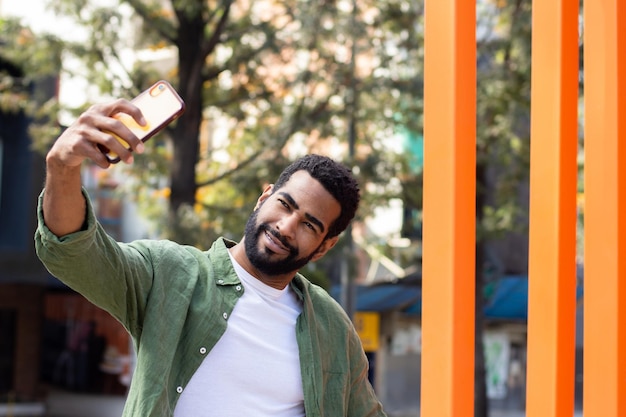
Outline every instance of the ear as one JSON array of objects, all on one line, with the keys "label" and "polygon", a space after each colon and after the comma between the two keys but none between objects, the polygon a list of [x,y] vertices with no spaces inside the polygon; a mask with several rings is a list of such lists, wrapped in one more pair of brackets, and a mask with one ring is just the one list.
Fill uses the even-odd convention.
[{"label": "ear", "polygon": [[338,241],[339,238],[340,237],[337,236],[324,240],[321,245],[311,259],[312,263],[322,258]]},{"label": "ear", "polygon": [[259,197],[255,206],[254,210],[257,210],[263,202],[264,201],[272,194],[274,186],[274,184],[268,184],[264,189],[262,193]]}]

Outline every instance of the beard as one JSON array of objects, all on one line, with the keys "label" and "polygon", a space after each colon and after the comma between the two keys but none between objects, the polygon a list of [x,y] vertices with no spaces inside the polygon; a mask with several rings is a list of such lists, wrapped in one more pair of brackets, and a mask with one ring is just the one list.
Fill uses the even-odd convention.
[{"label": "beard", "polygon": [[[244,245],[247,257],[251,263],[256,269],[265,274],[271,276],[283,275],[290,273],[294,273],[306,265],[313,257],[316,253],[318,248],[309,255],[305,257],[299,257],[299,250],[287,242],[285,238],[277,231],[270,227],[267,223],[257,224],[258,213],[259,209],[256,209],[250,216],[246,224],[244,236]],[[270,259],[274,252],[259,249],[259,238],[266,233],[270,234],[274,239],[278,240],[290,251],[286,258],[278,260]]]}]

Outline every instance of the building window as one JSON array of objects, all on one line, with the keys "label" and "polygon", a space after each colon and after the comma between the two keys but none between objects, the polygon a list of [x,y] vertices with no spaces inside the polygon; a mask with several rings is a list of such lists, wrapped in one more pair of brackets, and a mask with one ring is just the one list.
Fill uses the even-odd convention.
[{"label": "building window", "polygon": [[14,362],[16,333],[16,319],[17,315],[15,310],[11,309],[0,309],[0,400],[8,395],[13,390],[14,372]]},{"label": "building window", "polygon": [[33,172],[32,155],[30,148],[30,140],[27,133],[28,121],[24,115],[4,115],[0,113],[0,254],[7,255],[27,252],[32,244],[32,235],[29,230],[29,223],[33,212],[32,205],[32,189],[31,184]]},{"label": "building window", "polygon": [[3,188],[3,175],[4,149],[4,141],[1,135],[0,137],[0,218],[2,215],[2,202],[3,192],[2,194]]}]

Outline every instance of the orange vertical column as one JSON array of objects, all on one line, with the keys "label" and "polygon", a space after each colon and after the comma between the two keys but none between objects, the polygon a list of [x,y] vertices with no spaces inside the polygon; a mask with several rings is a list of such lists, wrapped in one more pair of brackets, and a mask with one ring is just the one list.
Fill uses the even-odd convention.
[{"label": "orange vertical column", "polygon": [[473,416],[474,380],[474,330],[475,246],[476,82],[475,1],[461,0],[425,0],[425,52],[424,135],[425,139],[424,196],[423,269],[421,417]]},{"label": "orange vertical column", "polygon": [[576,274],[576,227],[578,59],[578,1],[561,0],[557,1],[533,1],[532,36],[531,131],[529,266],[527,415],[546,417],[571,417],[574,412]]},{"label": "orange vertical column", "polygon": [[584,306],[584,385],[583,404],[585,417],[626,417],[626,22],[626,3],[622,0],[594,0],[585,2],[584,11],[585,30],[584,34],[585,166],[585,259]]}]

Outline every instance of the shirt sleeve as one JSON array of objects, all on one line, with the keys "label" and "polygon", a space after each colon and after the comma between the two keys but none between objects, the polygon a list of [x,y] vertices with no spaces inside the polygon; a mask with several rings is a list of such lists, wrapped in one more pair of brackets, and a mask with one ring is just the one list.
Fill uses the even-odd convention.
[{"label": "shirt sleeve", "polygon": [[51,232],[45,224],[43,214],[43,191],[39,197],[37,213],[38,225],[35,234],[35,247],[37,255],[50,273],[71,288],[84,296],[94,304],[107,311],[117,319],[130,331],[140,329],[146,302],[152,283],[152,254],[149,248],[143,247],[144,251],[130,245],[117,242],[107,234],[97,220],[90,200],[84,188],[83,193],[86,200],[86,226],[83,230],[64,236],[58,237]]},{"label": "shirt sleeve", "polygon": [[348,403],[348,416],[357,417],[385,417],[386,415],[368,379],[368,370],[369,364],[366,356],[364,352],[356,330],[353,327],[350,332],[349,339],[350,359],[351,391]]},{"label": "shirt sleeve", "polygon": [[35,245],[36,249],[40,249],[40,243],[47,246],[57,244],[69,244],[78,240],[86,239],[95,232],[96,224],[97,222],[92,204],[85,189],[82,189],[82,194],[86,201],[85,226],[83,230],[63,236],[58,237],[49,230],[45,223],[43,209],[43,201],[44,191],[41,192],[38,199],[37,214],[37,218],[38,222],[35,234]]}]

